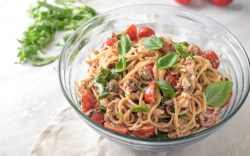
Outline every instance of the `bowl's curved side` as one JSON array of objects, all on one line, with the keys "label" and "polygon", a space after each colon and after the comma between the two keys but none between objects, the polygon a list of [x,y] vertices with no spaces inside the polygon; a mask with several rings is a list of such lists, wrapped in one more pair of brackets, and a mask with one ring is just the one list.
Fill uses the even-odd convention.
[{"label": "bowl's curved side", "polygon": [[[203,139],[214,132],[229,120],[240,108],[244,102],[249,92],[250,79],[249,66],[249,59],[245,51],[237,39],[226,29],[208,17],[181,8],[164,5],[136,5],[121,8],[99,15],[80,27],[69,39],[65,45],[59,59],[59,80],[62,91],[69,102],[74,109],[87,124],[100,134],[110,140],[118,143],[138,150],[159,151],[164,151],[185,146]],[[228,108],[222,112],[223,121],[212,127],[201,132],[184,137],[169,139],[156,139],[152,138],[150,139],[138,138],[117,133],[109,130],[95,123],[82,113],[76,93],[76,89],[75,82],[79,82],[84,76],[87,71],[86,65],[84,61],[87,57],[87,51],[101,47],[102,42],[113,32],[118,32],[132,23],[138,26],[147,25],[159,32],[159,35],[168,35],[173,36],[174,40],[179,41],[189,41],[201,45],[201,49],[207,49],[211,47],[220,54],[223,53],[219,70],[226,74],[228,68],[231,70],[234,83],[235,84],[233,89],[234,95]]]}]

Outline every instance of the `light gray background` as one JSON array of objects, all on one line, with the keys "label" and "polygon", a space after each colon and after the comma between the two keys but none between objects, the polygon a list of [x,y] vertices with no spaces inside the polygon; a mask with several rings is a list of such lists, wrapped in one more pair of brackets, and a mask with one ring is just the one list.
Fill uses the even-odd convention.
[{"label": "light gray background", "polygon": [[[18,61],[17,57],[17,49],[19,45],[16,39],[21,38],[22,33],[31,21],[28,17],[26,11],[32,3],[37,2],[30,0],[0,0],[0,52],[1,56],[0,63],[0,148],[0,156],[18,156],[27,155],[36,139],[42,130],[53,118],[58,110],[62,107],[68,105],[66,100],[63,96],[60,89],[56,70],[57,62],[47,66],[41,67],[34,67],[27,65],[19,65],[13,63]],[[240,41],[249,54],[250,51],[250,1],[246,0],[236,0],[229,6],[225,8],[213,6],[206,0],[194,0],[189,6],[181,6],[188,9],[202,13],[214,19],[229,29]],[[122,6],[133,4],[143,4],[148,3],[167,4],[179,6],[174,0],[128,0],[124,1],[118,0],[88,0],[87,3],[95,8],[98,12],[102,12]],[[229,132],[232,136],[236,137],[245,129],[250,127],[249,116],[249,97],[245,104],[234,118],[219,131],[223,136],[223,131]],[[233,137],[228,139],[235,144],[236,149],[240,147],[244,154],[246,149],[250,149],[250,145],[245,143],[250,139],[250,135],[240,137],[241,142],[233,142]],[[48,46],[47,50],[49,54],[58,53],[62,49]],[[230,151],[235,149],[226,147],[218,150]],[[56,35],[56,38],[61,35]]]}]

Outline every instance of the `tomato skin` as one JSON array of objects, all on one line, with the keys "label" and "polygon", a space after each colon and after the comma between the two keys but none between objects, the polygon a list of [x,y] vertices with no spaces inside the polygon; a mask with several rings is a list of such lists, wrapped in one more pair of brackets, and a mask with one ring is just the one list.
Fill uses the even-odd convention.
[{"label": "tomato skin", "polygon": [[184,5],[189,3],[193,0],[174,0],[177,2]]},{"label": "tomato skin", "polygon": [[104,114],[100,112],[96,112],[98,113],[93,114],[91,117],[92,120],[101,125],[105,124],[104,123]]},{"label": "tomato skin", "polygon": [[230,4],[233,0],[211,0],[212,3],[218,6],[226,6]]},{"label": "tomato skin", "polygon": [[209,60],[211,63],[214,69],[218,69],[219,65],[220,65],[220,61],[219,58],[215,52],[211,50],[207,50],[200,52],[197,54]]},{"label": "tomato skin", "polygon": [[224,104],[220,107],[223,108],[227,106],[229,104],[232,97],[233,91],[232,93],[232,89],[230,93],[230,94],[225,104]]},{"label": "tomato skin", "polygon": [[165,80],[166,81],[174,88],[177,84],[178,80],[179,79],[177,75],[171,72],[170,72],[166,75]]},{"label": "tomato skin", "polygon": [[155,102],[155,95],[154,97],[155,91],[155,84],[152,83],[150,84],[146,87],[146,89],[144,93],[144,97],[143,97],[145,102],[147,103],[154,104]]},{"label": "tomato skin", "polygon": [[173,45],[167,42],[165,42],[163,47],[160,49],[159,48],[159,52],[164,53],[171,53],[175,52],[175,49]]},{"label": "tomato skin", "polygon": [[115,45],[118,41],[118,39],[114,38],[109,38],[106,40],[107,41],[103,43],[102,48],[103,50],[107,50],[108,49],[107,46],[110,46],[111,47]]},{"label": "tomato skin", "polygon": [[151,137],[154,133],[155,127],[151,125],[147,126],[145,126],[139,129],[131,131],[132,134],[137,137],[147,138]]},{"label": "tomato skin", "polygon": [[114,38],[109,38],[109,40],[108,38],[106,42],[105,42],[107,46],[114,46],[118,41],[118,39]]},{"label": "tomato skin", "polygon": [[128,129],[125,127],[120,126],[118,125],[114,125],[116,124],[109,122],[111,121],[108,121],[104,123],[104,127],[105,127],[113,131],[123,134],[127,134],[128,133]]},{"label": "tomato skin", "polygon": [[82,110],[84,113],[90,110],[91,109],[93,109],[95,105],[95,99],[88,93],[86,92],[82,94]]},{"label": "tomato skin", "polygon": [[153,35],[155,35],[155,34],[154,30],[148,27],[144,26],[142,27],[138,30],[138,37],[141,38],[145,37],[149,37]]},{"label": "tomato skin", "polygon": [[123,35],[128,34],[128,36],[129,36],[131,41],[137,40],[137,29],[135,25],[133,24],[129,26],[122,34]]}]

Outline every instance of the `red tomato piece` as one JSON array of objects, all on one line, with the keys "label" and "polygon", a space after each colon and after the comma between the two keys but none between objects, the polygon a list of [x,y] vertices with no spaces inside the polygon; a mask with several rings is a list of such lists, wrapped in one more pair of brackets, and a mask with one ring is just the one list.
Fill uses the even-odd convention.
[{"label": "red tomato piece", "polygon": [[232,97],[233,92],[231,91],[229,96],[225,104],[224,104],[220,107],[223,108],[227,106],[229,104]]},{"label": "red tomato piece", "polygon": [[131,41],[136,40],[137,40],[137,29],[135,25],[133,24],[129,26],[122,34],[123,35],[128,34],[128,35],[130,38],[130,40],[133,40]]},{"label": "red tomato piece", "polygon": [[128,129],[127,128],[122,126],[116,125],[115,124],[110,122],[111,121],[108,121],[104,123],[104,127],[105,127],[116,132],[123,134],[127,134],[128,133]]},{"label": "red tomato piece", "polygon": [[211,0],[212,3],[218,6],[226,6],[230,4],[233,0]]},{"label": "red tomato piece", "polygon": [[101,125],[105,124],[104,123],[104,114],[99,112],[94,114],[91,116],[91,119]]},{"label": "red tomato piece", "polygon": [[160,49],[159,48],[159,52],[164,53],[171,53],[175,52],[175,48],[174,47],[171,43],[165,42],[163,47]]},{"label": "red tomato piece", "polygon": [[143,97],[145,102],[147,103],[154,104],[155,102],[155,95],[154,97],[155,91],[155,84],[152,83],[150,84],[146,87],[146,89],[144,93],[144,97]]},{"label": "red tomato piece", "polygon": [[220,65],[220,61],[219,58],[215,52],[211,50],[207,50],[200,52],[197,54],[209,60],[211,63],[213,67],[213,68],[218,69],[219,65]]},{"label": "red tomato piece", "polygon": [[113,46],[117,43],[118,39],[114,38],[109,38],[108,40],[107,38],[106,45],[109,46]]},{"label": "red tomato piece", "polygon": [[138,37],[140,38],[145,37],[149,37],[153,35],[155,35],[155,34],[154,30],[148,27],[144,26],[142,27],[138,30]]},{"label": "red tomato piece", "polygon": [[179,78],[178,75],[177,75],[174,73],[170,72],[166,74],[166,76],[165,81],[166,81],[174,88],[177,84]]},{"label": "red tomato piece", "polygon": [[144,126],[141,128],[140,129],[131,131],[131,133],[135,136],[144,138],[148,138],[152,136],[154,134],[155,128],[155,127],[151,125],[146,125],[148,126]]},{"label": "red tomato piece", "polygon": [[104,44],[103,42],[102,48],[103,50],[107,50],[108,49],[107,46],[110,46],[111,47],[115,45],[118,41],[118,39],[114,38],[108,38]]},{"label": "red tomato piece", "polygon": [[91,109],[93,109],[95,104],[95,100],[89,93],[85,92],[84,94],[83,92],[82,99],[82,110],[84,113],[90,110]]},{"label": "red tomato piece", "polygon": [[184,5],[189,3],[193,0],[174,0],[177,2]]}]

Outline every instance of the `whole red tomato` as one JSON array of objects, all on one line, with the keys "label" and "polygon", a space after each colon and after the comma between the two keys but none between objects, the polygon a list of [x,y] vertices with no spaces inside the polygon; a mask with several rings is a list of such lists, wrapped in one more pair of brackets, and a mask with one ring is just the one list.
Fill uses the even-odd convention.
[{"label": "whole red tomato", "polygon": [[218,6],[226,6],[230,4],[233,0],[211,0],[212,3]]},{"label": "whole red tomato", "polygon": [[174,0],[177,2],[184,5],[189,3],[193,0]]}]

